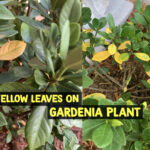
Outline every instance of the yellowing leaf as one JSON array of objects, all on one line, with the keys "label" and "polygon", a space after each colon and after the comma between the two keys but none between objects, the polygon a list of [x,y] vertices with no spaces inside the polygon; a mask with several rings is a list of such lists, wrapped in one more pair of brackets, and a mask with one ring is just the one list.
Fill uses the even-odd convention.
[{"label": "yellowing leaf", "polygon": [[126,41],[121,44],[120,45],[118,48],[119,50],[123,50],[127,48],[126,44],[131,45],[131,41]]},{"label": "yellowing leaf", "polygon": [[122,64],[123,63],[121,59],[120,58],[120,53],[118,52],[116,52],[114,56],[115,61],[119,64]]},{"label": "yellowing leaf", "polygon": [[123,91],[126,92],[127,92],[127,87],[124,87]]},{"label": "yellowing leaf", "polygon": [[110,120],[110,122],[113,127],[122,126],[124,124],[122,122],[117,119],[114,119]]},{"label": "yellowing leaf", "polygon": [[90,29],[84,29],[83,32],[86,33],[93,32],[93,30],[89,28]]},{"label": "yellowing leaf", "polygon": [[87,47],[90,47],[90,42],[82,42],[82,50],[85,51],[86,51]]},{"label": "yellowing leaf", "polygon": [[130,100],[128,100],[126,101],[127,105],[134,105],[134,103]]},{"label": "yellowing leaf", "polygon": [[143,53],[134,53],[136,57],[140,59],[141,60],[145,61],[149,61],[150,59],[150,58],[147,54]]},{"label": "yellowing leaf", "polygon": [[144,107],[144,109],[147,109],[147,102],[146,101],[142,103]]},{"label": "yellowing leaf", "polygon": [[115,45],[116,44],[110,44],[108,47],[108,53],[109,51],[110,55],[114,55],[117,51],[117,49]]},{"label": "yellowing leaf", "polygon": [[107,59],[110,55],[108,51],[100,51],[102,52],[95,53],[92,59],[94,61],[102,62],[102,61]]},{"label": "yellowing leaf", "polygon": [[102,38],[101,36],[100,41],[104,42],[104,45],[109,45],[109,43],[103,36]]},{"label": "yellowing leaf", "polygon": [[99,99],[100,97],[105,98],[107,97],[103,94],[101,93],[92,93],[94,94],[87,95],[87,96],[83,98],[83,100],[88,98],[92,98]]},{"label": "yellowing leaf", "polygon": [[12,60],[18,57],[23,54],[24,51],[26,47],[26,45],[23,41],[19,41],[15,40],[14,41],[10,41],[1,46],[0,51],[0,60]]},{"label": "yellowing leaf", "polygon": [[146,75],[150,76],[150,71],[149,71],[145,73],[148,74]]},{"label": "yellowing leaf", "polygon": [[147,81],[150,85],[150,79],[149,79]]},{"label": "yellowing leaf", "polygon": [[111,28],[106,28],[106,33],[109,34],[113,32],[109,29]]}]

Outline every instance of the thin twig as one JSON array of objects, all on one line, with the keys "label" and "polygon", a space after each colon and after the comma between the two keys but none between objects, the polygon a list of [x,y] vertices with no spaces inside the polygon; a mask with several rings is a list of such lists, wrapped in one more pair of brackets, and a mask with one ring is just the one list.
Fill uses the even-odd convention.
[{"label": "thin twig", "polygon": [[116,92],[118,90],[112,90],[102,89],[98,88],[97,90],[97,88],[89,87],[88,89],[97,91],[104,92]]},{"label": "thin twig", "polygon": [[132,95],[131,97],[139,99],[150,99],[150,97],[141,97]]}]

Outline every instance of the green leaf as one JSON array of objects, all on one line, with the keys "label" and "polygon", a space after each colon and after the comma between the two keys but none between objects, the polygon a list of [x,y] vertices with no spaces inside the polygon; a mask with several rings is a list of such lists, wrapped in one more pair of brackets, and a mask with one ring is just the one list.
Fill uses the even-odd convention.
[{"label": "green leaf", "polygon": [[83,84],[83,88],[87,88],[93,84],[95,82],[87,75],[83,75],[82,80]]},{"label": "green leaf", "polygon": [[35,82],[39,85],[41,86],[49,84],[48,83],[48,81],[47,81],[45,76],[44,73],[39,70],[35,70],[34,72]]},{"label": "green leaf", "polygon": [[150,127],[146,128],[145,128],[142,133],[142,135],[144,142],[148,143],[149,145],[150,143]]},{"label": "green leaf", "polygon": [[143,85],[147,88],[150,89],[150,85],[146,80],[142,80]]},{"label": "green leaf", "polygon": [[7,122],[3,113],[1,111],[0,113],[0,127],[7,125]]},{"label": "green leaf", "polygon": [[14,15],[12,14],[10,10],[8,10],[5,6],[0,4],[0,19],[4,20],[8,20],[15,19]]},{"label": "green leaf", "polygon": [[25,23],[35,28],[43,30],[46,29],[46,26],[43,24],[28,17],[22,16],[18,16],[18,20],[19,19]]},{"label": "green leaf", "polygon": [[107,20],[110,28],[114,28],[115,26],[115,24],[113,16],[109,13],[107,17]]},{"label": "green leaf", "polygon": [[47,72],[50,73],[52,72],[53,76],[55,75],[54,66],[53,62],[52,57],[49,50],[46,50],[47,55],[46,53],[47,68]]},{"label": "green leaf", "polygon": [[34,32],[33,34],[34,29],[29,26],[28,24],[24,23],[22,23],[21,28],[21,35],[24,41],[28,43],[31,43],[33,39],[33,37],[32,39]]},{"label": "green leaf", "polygon": [[83,122],[82,133],[83,131],[82,135],[83,134],[82,136],[84,141],[88,140],[92,140],[92,135],[93,131],[99,127],[100,125],[105,124],[106,121],[105,120],[95,119],[94,120],[88,119],[89,120],[84,120]]},{"label": "green leaf", "polygon": [[38,106],[40,107],[36,107],[31,114],[27,122],[27,124],[25,130],[26,139],[30,150],[34,150],[39,147],[43,145],[45,145],[46,142],[50,136],[52,129],[53,125],[53,121],[52,119],[48,119],[47,116],[47,106]]},{"label": "green leaf", "polygon": [[32,3],[31,7],[37,11],[40,12],[41,15],[51,20],[50,15],[49,17],[48,13],[44,7],[39,3],[34,0],[31,1],[31,0],[30,1],[31,5]]},{"label": "green leaf", "polygon": [[48,10],[50,10],[51,2],[51,0],[42,0],[40,1],[44,8]]},{"label": "green leaf", "polygon": [[12,136],[11,132],[9,132],[6,138],[6,142],[7,144],[11,142],[12,138]]},{"label": "green leaf", "polygon": [[67,57],[69,47],[70,35],[70,27],[68,19],[63,26],[61,38],[60,51],[60,56],[61,56],[63,60]]},{"label": "green leaf", "polygon": [[126,132],[130,132],[132,129],[132,122],[129,120],[125,119],[120,121],[124,122],[123,123],[123,127]]},{"label": "green leaf", "polygon": [[80,0],[67,0],[64,5],[61,11],[59,20],[60,30],[62,31],[64,25],[67,20],[71,21],[72,22],[78,22],[80,20],[81,14],[81,4]]},{"label": "green leaf", "polygon": [[66,68],[73,69],[79,69],[77,70],[82,69],[82,48],[81,47],[77,47],[73,49],[68,53],[66,60],[64,61],[64,65]]},{"label": "green leaf", "polygon": [[147,23],[144,17],[142,17],[144,16],[139,13],[134,13],[134,15],[135,19],[138,24],[141,24],[145,26],[147,25]]},{"label": "green leaf", "polygon": [[82,20],[83,24],[86,24],[90,22],[91,20],[92,13],[91,12],[90,8],[87,7],[83,7],[82,10]]},{"label": "green leaf", "polygon": [[142,145],[143,145],[141,141],[135,141],[134,145],[135,149],[136,150],[142,150]]},{"label": "green leaf", "polygon": [[57,42],[59,33],[59,31],[58,27],[56,23],[52,23],[51,25],[50,32],[50,42],[51,50],[55,55],[57,52],[56,46]]},{"label": "green leaf", "polygon": [[103,149],[106,150],[121,150],[122,146],[114,141],[112,141],[112,143]]},{"label": "green leaf", "polygon": [[24,91],[28,92],[27,91],[29,92],[34,91],[38,91],[38,90],[32,87],[25,84],[20,83],[16,82],[11,82],[7,83],[0,85],[0,92],[22,92],[20,91],[26,92]]},{"label": "green leaf", "polygon": [[45,51],[42,43],[40,39],[41,38],[38,38],[34,40],[33,43],[33,48],[35,52],[38,59],[43,63],[45,63],[46,62]]},{"label": "green leaf", "polygon": [[135,0],[135,7],[138,12],[141,12],[142,10],[142,0]]},{"label": "green leaf", "polygon": [[78,72],[80,73],[74,73],[70,75],[64,75],[62,79],[64,80],[71,81],[77,85],[82,86],[82,72]]},{"label": "green leaf", "polygon": [[123,145],[125,146],[126,144],[126,137],[124,131],[122,127],[115,127],[117,128],[113,128],[113,137],[114,141],[118,144]]},{"label": "green leaf", "polygon": [[80,38],[80,33],[81,29],[80,24],[76,23],[71,23],[70,26],[70,46],[75,46],[78,42]]},{"label": "green leaf", "polygon": [[120,59],[123,61],[128,61],[129,57],[130,57],[129,53],[123,53],[120,55]]},{"label": "green leaf", "polygon": [[81,91],[74,83],[66,82],[60,82],[57,86],[57,90],[60,92],[81,92]]},{"label": "green leaf", "polygon": [[112,143],[113,137],[113,133],[110,125],[108,124],[104,124],[100,125],[97,129],[95,129],[92,135],[92,140],[96,145],[98,148],[104,148],[110,144]]},{"label": "green leaf", "polygon": [[149,16],[150,12],[150,5],[147,5],[145,10],[143,14],[148,22],[150,23],[150,14]]}]

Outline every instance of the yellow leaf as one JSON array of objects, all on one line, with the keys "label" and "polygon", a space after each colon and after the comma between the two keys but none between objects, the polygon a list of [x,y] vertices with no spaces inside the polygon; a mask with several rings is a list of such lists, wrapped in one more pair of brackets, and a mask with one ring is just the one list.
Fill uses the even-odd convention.
[{"label": "yellow leaf", "polygon": [[88,98],[92,98],[99,99],[100,97],[105,98],[107,97],[103,94],[101,93],[92,93],[94,94],[87,95],[87,96],[83,98],[83,100]]},{"label": "yellow leaf", "polygon": [[109,45],[109,42],[103,37],[101,37],[100,40],[102,40],[104,43],[104,45]]},{"label": "yellow leaf", "polygon": [[144,107],[144,109],[147,109],[147,102],[146,101],[142,103]]},{"label": "yellow leaf", "polygon": [[147,54],[143,53],[134,53],[136,57],[140,59],[141,60],[145,61],[149,61],[150,59],[150,58]]},{"label": "yellow leaf", "polygon": [[82,42],[82,50],[85,51],[86,51],[87,47],[90,47],[90,42]]},{"label": "yellow leaf", "polygon": [[126,92],[127,92],[127,87],[124,87],[123,91]]},{"label": "yellow leaf", "polygon": [[0,51],[0,60],[12,60],[18,57],[23,54],[24,51],[26,47],[26,43],[22,42],[24,41],[19,41],[15,40],[14,41],[10,41],[1,46]]},{"label": "yellow leaf", "polygon": [[119,66],[120,70],[123,70],[122,66],[120,64]]},{"label": "yellow leaf", "polygon": [[90,29],[84,29],[83,32],[86,33],[93,32],[93,30],[89,28]]},{"label": "yellow leaf", "polygon": [[147,81],[150,85],[150,79],[149,79]]},{"label": "yellow leaf", "polygon": [[122,64],[123,63],[121,59],[120,58],[120,53],[118,52],[116,52],[114,56],[115,61],[119,64]]},{"label": "yellow leaf", "polygon": [[134,25],[133,22],[130,21],[126,22],[130,25]]},{"label": "yellow leaf", "polygon": [[145,73],[148,74],[146,75],[150,76],[150,71],[149,71]]},{"label": "yellow leaf", "polygon": [[130,100],[128,100],[126,101],[127,105],[134,105],[134,103]]},{"label": "yellow leaf", "polygon": [[131,41],[126,41],[121,44],[120,45],[118,48],[119,50],[123,50],[127,48],[126,44],[131,45]]},{"label": "yellow leaf", "polygon": [[102,62],[102,61],[107,59],[110,55],[108,51],[100,51],[102,52],[95,53],[92,59],[94,61]]},{"label": "yellow leaf", "polygon": [[108,47],[108,52],[111,54],[109,55],[114,55],[117,51],[116,45],[114,44],[110,44]]},{"label": "yellow leaf", "polygon": [[111,28],[106,28],[106,33],[109,34],[113,32],[109,29]]},{"label": "yellow leaf", "polygon": [[112,119],[111,121],[110,119],[110,123],[113,127],[122,126],[123,124],[123,123],[117,119]]}]

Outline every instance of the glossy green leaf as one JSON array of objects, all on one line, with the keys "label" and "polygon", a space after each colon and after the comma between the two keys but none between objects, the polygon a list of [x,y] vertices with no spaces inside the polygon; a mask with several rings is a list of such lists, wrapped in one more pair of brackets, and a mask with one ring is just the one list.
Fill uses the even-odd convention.
[{"label": "glossy green leaf", "polygon": [[78,42],[80,38],[80,34],[81,30],[80,24],[76,23],[71,23],[70,26],[70,46],[75,46]]},{"label": "glossy green leaf", "polygon": [[68,20],[72,22],[78,22],[80,20],[81,14],[81,4],[80,0],[67,0],[64,5],[62,9],[60,14],[59,23],[61,31],[62,31],[64,25],[67,20]]},{"label": "glossy green leaf", "polygon": [[12,14],[10,10],[8,10],[5,6],[0,4],[0,19],[4,20],[8,20],[15,19],[14,15]]},{"label": "glossy green leaf", "polygon": [[35,70],[34,72],[35,82],[39,85],[44,86],[42,85],[47,85],[48,83],[48,81],[47,81],[45,76],[44,73],[39,70]]},{"label": "glossy green leaf", "polygon": [[83,7],[82,10],[82,18],[83,24],[85,24],[89,23],[91,19],[92,13],[90,9],[91,8],[85,7]]},{"label": "glossy green leaf", "polygon": [[137,23],[145,26],[147,25],[147,23],[144,17],[144,16],[139,13],[134,13],[134,16]]},{"label": "glossy green leaf", "polygon": [[113,137],[113,132],[110,125],[108,124],[102,124],[104,125],[100,125],[97,129],[95,129],[92,135],[92,140],[96,145],[98,148],[104,148],[110,144],[112,143]]},{"label": "glossy green leaf", "polygon": [[7,144],[11,142],[12,138],[12,136],[11,132],[9,132],[6,138],[6,142]]},{"label": "glossy green leaf", "polygon": [[142,145],[143,145],[141,141],[135,141],[134,145],[135,149],[136,150],[142,150]]},{"label": "glossy green leaf", "polygon": [[113,128],[113,137],[114,141],[118,144],[123,145],[125,146],[126,144],[126,137],[124,131],[122,127],[115,127],[117,128]]},{"label": "glossy green leaf", "polygon": [[63,60],[67,57],[69,45],[70,37],[70,28],[69,21],[67,20],[64,25],[62,31],[61,39],[60,50],[60,56],[61,56]]},{"label": "glossy green leaf", "polygon": [[122,146],[114,141],[112,141],[112,143],[103,149],[106,150],[121,150]]},{"label": "glossy green leaf", "polygon": [[47,62],[46,61],[45,52],[42,41],[41,42],[40,38],[38,38],[34,40],[33,43],[33,48],[35,52],[38,59],[43,63]]},{"label": "glossy green leaf", "polygon": [[50,134],[52,130],[53,125],[53,121],[52,119],[48,119],[47,116],[47,106],[38,106],[40,107],[36,107],[31,114],[27,122],[27,124],[25,130],[26,139],[30,150],[34,150],[39,147],[43,145],[45,145],[46,142],[50,136]]},{"label": "glossy green leaf", "polygon": [[89,120],[84,120],[83,123],[82,132],[82,136],[84,141],[88,140],[92,140],[92,135],[93,131],[99,127],[100,125],[105,124],[106,121],[105,120],[97,119],[93,119],[95,120],[87,119]]},{"label": "glossy green leaf", "polygon": [[145,128],[142,133],[142,136],[145,143],[149,143],[150,145],[150,127],[146,128]]}]

